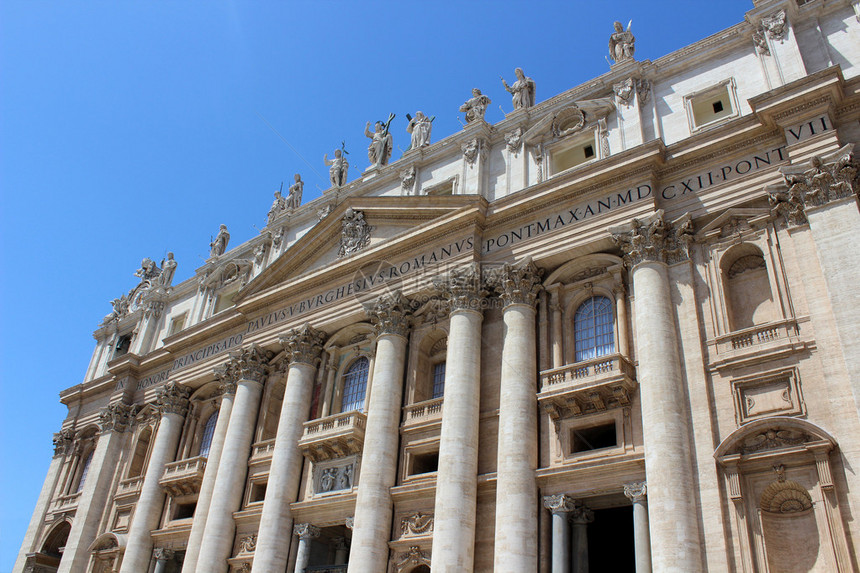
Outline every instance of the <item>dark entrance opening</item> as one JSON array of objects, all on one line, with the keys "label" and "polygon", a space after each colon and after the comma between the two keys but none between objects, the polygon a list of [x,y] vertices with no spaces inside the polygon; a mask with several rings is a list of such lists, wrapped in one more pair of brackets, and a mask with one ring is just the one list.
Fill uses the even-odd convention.
[{"label": "dark entrance opening", "polygon": [[594,510],[594,521],[587,525],[589,566],[590,571],[611,571],[615,573],[635,573],[635,561],[632,506],[623,506],[616,508]]}]

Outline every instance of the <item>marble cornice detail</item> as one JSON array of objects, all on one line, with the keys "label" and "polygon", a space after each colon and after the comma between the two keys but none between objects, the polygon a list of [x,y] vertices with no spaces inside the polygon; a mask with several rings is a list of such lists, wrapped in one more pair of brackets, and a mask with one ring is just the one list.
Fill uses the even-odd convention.
[{"label": "marble cornice detail", "polygon": [[374,326],[378,336],[390,334],[406,337],[412,325],[412,314],[415,309],[415,303],[405,296],[399,290],[382,295],[366,306],[365,310]]},{"label": "marble cornice detail", "polygon": [[647,261],[671,264],[689,259],[689,245],[693,242],[693,227],[689,213],[672,222],[666,222],[662,208],[645,219],[634,219],[629,223],[621,226],[610,228],[613,240],[622,251],[625,264],[630,268]]},{"label": "marble cornice detail", "polygon": [[140,407],[120,402],[110,404],[100,412],[98,424],[102,433],[110,431],[125,432],[131,427],[134,418]]},{"label": "marble cornice detail", "polygon": [[855,156],[853,144],[849,144],[826,156],[814,156],[808,161],[801,164],[781,167],[779,170],[784,179],[784,183],[767,187],[766,191],[773,215],[782,221],[788,227],[802,225],[807,222],[807,210],[823,206],[831,202],[857,195],[860,188],[860,163]]},{"label": "marble cornice detail", "polygon": [[62,456],[73,452],[75,448],[75,433],[70,429],[66,428],[61,430],[53,435],[54,457]]},{"label": "marble cornice detail", "polygon": [[306,322],[301,328],[292,330],[286,334],[279,337],[279,342],[284,348],[286,357],[285,364],[304,363],[316,367],[319,363],[325,337],[325,333],[315,329]]},{"label": "marble cornice detail", "polygon": [[526,260],[522,264],[516,265],[504,264],[501,268],[495,269],[490,275],[490,281],[501,298],[505,307],[516,304],[521,304],[534,307],[538,295],[542,289],[541,279],[543,275],[543,269],[539,269],[531,260]]},{"label": "marble cornice detail", "polygon": [[168,381],[164,386],[160,387],[156,390],[156,407],[162,415],[167,414],[177,414],[184,417],[188,410],[190,390],[180,385],[173,381]]}]

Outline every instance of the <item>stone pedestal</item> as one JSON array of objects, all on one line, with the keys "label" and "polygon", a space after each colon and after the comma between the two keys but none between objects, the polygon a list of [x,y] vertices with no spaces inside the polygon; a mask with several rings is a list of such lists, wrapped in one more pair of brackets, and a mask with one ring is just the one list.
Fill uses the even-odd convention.
[{"label": "stone pedestal", "polygon": [[164,503],[165,494],[159,483],[166,464],[174,460],[185,416],[187,412],[189,391],[174,382],[169,382],[157,392],[157,406],[161,413],[161,417],[153,445],[140,493],[128,533],[128,540],[120,571],[124,573],[135,573],[146,570],[149,566],[153,544],[150,532],[158,527]]},{"label": "stone pedestal", "polygon": [[368,312],[376,327],[378,335],[373,373],[372,388],[368,410],[361,473],[358,484],[353,533],[348,569],[352,573],[387,570],[392,512],[390,489],[395,483],[398,448],[400,416],[407,340],[411,311],[410,302],[398,292],[379,298]]},{"label": "stone pedestal", "polygon": [[307,418],[311,400],[314,377],[322,348],[323,335],[306,324],[302,329],[293,331],[280,339],[286,351],[287,378],[271,464],[265,499],[260,521],[258,538],[252,572],[284,571],[289,555],[289,544],[284,542],[283,532],[292,526],[292,517],[289,505],[297,500],[303,462],[303,457],[298,447],[298,441],[302,435],[304,422]]},{"label": "stone pedestal", "polygon": [[544,506],[552,513],[551,569],[551,573],[570,573],[571,559],[571,551],[570,514],[576,507],[575,502],[572,498],[563,494],[547,496],[543,498]]},{"label": "stone pedestal", "polygon": [[450,322],[447,348],[444,399],[436,489],[431,567],[435,573],[465,573],[473,570],[477,487],[478,435],[480,408],[480,375],[482,312],[480,306],[482,297],[480,273],[476,268],[470,268],[464,271],[452,273],[445,284],[438,285],[446,294],[451,306]]},{"label": "stone pedestal", "polygon": [[[202,543],[219,467],[235,396],[236,388],[235,383],[222,380],[221,389],[222,393],[221,402],[201,485],[191,531],[188,538],[187,547],[182,568],[182,573],[195,573],[200,549]],[[224,372],[218,369],[216,376],[221,376]]]},{"label": "stone pedestal", "polygon": [[137,409],[132,406],[119,402],[110,405],[102,411],[99,423],[101,429],[79,500],[76,512],[58,571],[60,573],[77,573],[85,570],[89,559],[89,548],[97,535],[99,523],[110,493],[110,487],[116,465],[126,440],[126,432]]},{"label": "stone pedestal", "polygon": [[538,495],[535,473],[537,466],[537,411],[536,314],[534,305],[540,288],[540,272],[532,263],[519,267],[505,267],[494,281],[504,303],[503,316],[505,331],[501,362],[497,471],[494,572],[527,573],[537,571],[538,537]]},{"label": "stone pedestal", "polygon": [[237,382],[236,395],[224,444],[196,569],[197,573],[226,573],[228,569],[227,560],[232,552],[235,530],[233,513],[239,509],[248,467],[248,458],[257,417],[262,389],[267,372],[268,355],[254,344],[232,356],[227,365],[228,376]]},{"label": "stone pedestal", "polygon": [[636,573],[651,573],[651,556],[648,511],[646,500],[646,482],[641,482],[624,484],[624,493],[631,501],[633,505],[634,539]]}]

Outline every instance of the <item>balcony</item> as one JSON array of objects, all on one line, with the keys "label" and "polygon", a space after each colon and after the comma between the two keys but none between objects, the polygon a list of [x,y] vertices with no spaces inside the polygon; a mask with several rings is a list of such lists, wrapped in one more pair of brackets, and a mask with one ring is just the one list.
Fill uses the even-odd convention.
[{"label": "balcony", "polygon": [[365,435],[366,415],[359,411],[353,411],[305,422],[303,436],[299,441],[299,446],[306,457],[315,462],[358,453],[362,450]]},{"label": "balcony", "polygon": [[57,512],[69,510],[76,508],[82,492],[77,492],[75,493],[58,497],[54,502],[52,509],[52,511]]},{"label": "balcony", "polygon": [[120,481],[114,499],[121,500],[135,497],[139,495],[143,484],[144,476],[141,475],[125,479]]},{"label": "balcony", "polygon": [[252,464],[271,460],[275,447],[275,438],[271,438],[271,439],[259,442],[252,445],[252,452],[250,461]]},{"label": "balcony", "polygon": [[171,496],[178,496],[198,493],[203,479],[207,459],[204,455],[186,459],[167,464],[159,483],[166,491]]},{"label": "balcony", "polygon": [[632,393],[636,389],[635,369],[629,361],[619,354],[612,354],[544,371],[540,375],[541,388],[538,394],[538,401],[554,421],[570,415],[577,416],[629,405]]},{"label": "balcony", "polygon": [[334,565],[312,566],[307,567],[304,571],[307,573],[346,573],[347,569],[347,564],[341,565]]},{"label": "balcony", "polygon": [[804,349],[811,345],[809,341],[801,339],[799,324],[795,319],[788,319],[768,323],[736,331],[708,340],[711,367],[718,370],[728,367],[746,366],[783,357]]},{"label": "balcony", "polygon": [[442,415],[443,397],[437,398],[416,403],[405,407],[403,425],[404,429],[412,429],[419,426],[423,427],[428,425],[441,423]]}]

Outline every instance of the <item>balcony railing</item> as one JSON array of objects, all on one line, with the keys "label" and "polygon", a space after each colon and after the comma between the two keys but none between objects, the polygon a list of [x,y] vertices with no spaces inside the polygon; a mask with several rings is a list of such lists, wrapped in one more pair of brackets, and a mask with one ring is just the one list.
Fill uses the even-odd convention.
[{"label": "balcony railing", "polygon": [[202,482],[207,459],[204,455],[181,460],[167,464],[159,483],[167,492],[171,496],[187,495],[199,492],[200,486]]},{"label": "balcony railing", "polygon": [[537,399],[554,420],[567,415],[581,415],[629,404],[632,392],[636,387],[634,366],[620,354],[613,354],[592,359],[541,372],[541,388]]},{"label": "balcony railing", "polygon": [[311,566],[305,568],[304,571],[307,573],[345,573],[347,570],[347,564],[341,565],[333,565]]},{"label": "balcony railing", "polygon": [[251,462],[258,462],[271,459],[275,446],[275,439],[273,438],[268,440],[263,441],[253,444],[252,449]]},{"label": "balcony railing", "polygon": [[140,493],[143,483],[144,476],[141,475],[121,480],[118,485],[117,492],[115,496],[117,498],[123,498],[136,496]]},{"label": "balcony railing", "polygon": [[366,422],[366,415],[359,411],[352,411],[306,422],[304,426],[304,432],[299,444],[305,456],[314,461],[319,461],[347,455],[360,452],[363,446]]},{"label": "balcony railing", "polygon": [[404,427],[408,427],[416,425],[423,425],[441,420],[442,416],[443,398],[441,397],[420,402],[404,407]]},{"label": "balcony railing", "polygon": [[75,493],[58,497],[54,502],[52,510],[56,512],[59,511],[63,511],[76,508],[82,492],[77,492]]},{"label": "balcony railing", "polygon": [[793,320],[773,322],[733,332],[729,334],[716,339],[718,353],[723,353],[750,349],[770,343],[780,341],[789,341],[797,338],[797,323]]}]

